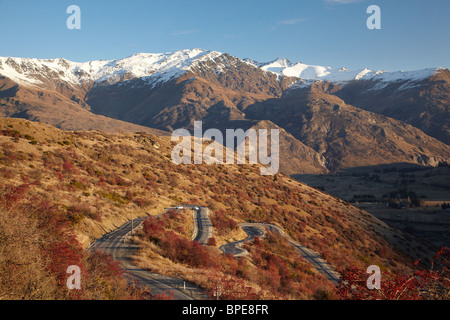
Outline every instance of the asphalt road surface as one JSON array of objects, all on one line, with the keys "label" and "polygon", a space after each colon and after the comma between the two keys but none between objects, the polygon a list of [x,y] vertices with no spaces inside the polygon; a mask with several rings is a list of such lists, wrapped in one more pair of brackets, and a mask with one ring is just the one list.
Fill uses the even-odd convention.
[{"label": "asphalt road surface", "polygon": [[[137,267],[132,264],[131,257],[139,248],[129,240],[132,228],[138,228],[146,217],[141,217],[128,222],[94,242],[87,250],[99,250],[104,253],[111,254],[114,259],[119,262],[122,268],[126,270],[131,280],[138,280],[140,285],[148,287],[152,294],[171,294],[173,299],[182,300],[206,299],[207,297],[200,288],[192,284],[187,283],[181,279],[164,276],[146,271]],[[332,267],[315,252],[310,249],[303,246],[289,238],[278,226],[262,223],[246,223],[238,225],[248,234],[247,238],[243,240],[223,245],[219,248],[225,253],[229,253],[235,256],[242,256],[249,253],[241,247],[245,241],[252,242],[256,236],[263,238],[268,230],[278,232],[290,242],[298,251],[302,257],[311,263],[318,272],[325,275],[327,279],[337,284],[341,276]],[[194,210],[194,215],[195,233],[193,240],[206,245],[208,240],[213,235],[213,228],[208,215],[208,208],[201,206],[184,206],[184,208]]]},{"label": "asphalt road surface", "polygon": [[275,225],[262,223],[246,223],[238,225],[248,234],[247,239],[223,245],[220,248],[223,252],[232,254],[236,256],[242,256],[248,254],[246,250],[242,248],[242,244],[246,241],[253,241],[255,236],[264,237],[267,230],[273,231],[277,232],[287,239],[297,250],[302,257],[313,265],[316,270],[323,275],[330,281],[337,285],[340,279],[340,274],[335,271],[330,264],[320,257],[320,255],[312,250],[294,241],[287,236],[282,229]]},{"label": "asphalt road surface", "polygon": [[264,227],[259,226],[255,225],[241,224],[239,226],[247,233],[248,237],[243,240],[238,241],[226,244],[221,246],[220,249],[225,253],[229,253],[237,257],[245,255],[249,253],[241,246],[246,242],[250,242],[254,240],[255,236],[264,237],[266,232]]},{"label": "asphalt road surface", "polygon": [[[129,239],[133,223],[129,221],[117,229],[111,232],[94,242],[88,250],[98,250],[104,253],[111,254],[114,259],[119,262],[121,266],[132,279],[138,280],[139,285],[148,287],[152,295],[163,294],[169,295],[171,293],[173,299],[182,300],[206,299],[201,289],[180,279],[164,276],[146,271],[137,267],[132,264],[131,257],[138,249],[138,246],[133,244]],[[133,224],[134,228],[138,227],[146,217],[142,218],[134,219]]]},{"label": "asphalt road surface", "polygon": [[200,209],[198,209],[194,219],[197,227],[197,233],[193,241],[196,241],[206,246],[208,239],[212,237],[213,231],[212,225],[208,215],[208,209],[205,207],[197,207]]}]

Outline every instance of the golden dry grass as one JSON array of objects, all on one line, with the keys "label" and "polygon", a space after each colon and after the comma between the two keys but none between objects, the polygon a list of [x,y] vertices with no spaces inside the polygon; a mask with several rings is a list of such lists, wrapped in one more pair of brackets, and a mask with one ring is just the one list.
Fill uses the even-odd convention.
[{"label": "golden dry grass", "polygon": [[[0,119],[0,169],[0,177],[4,184],[19,185],[25,181],[38,183],[29,191],[35,196],[48,200],[64,214],[71,223],[83,247],[87,247],[93,240],[118,227],[131,218],[159,214],[167,207],[179,204],[195,204],[207,206],[212,213],[223,208],[228,216],[238,222],[268,222],[278,224],[293,239],[318,252],[338,270],[351,266],[363,267],[369,264],[377,264],[385,268],[401,271],[410,270],[413,260],[431,255],[431,251],[424,245],[383,223],[367,213],[349,205],[343,201],[302,184],[280,173],[275,176],[261,176],[258,165],[176,165],[171,162],[170,154],[175,143],[168,137],[159,137],[144,133],[109,134],[98,132],[65,132],[50,126],[17,119]],[[148,267],[164,269],[168,263],[155,248],[145,248],[141,263],[151,263]],[[243,231],[236,230],[232,232],[227,231],[216,238],[217,242],[216,250],[222,243],[245,238]],[[191,238],[193,224],[190,219],[183,228],[183,237]]]}]

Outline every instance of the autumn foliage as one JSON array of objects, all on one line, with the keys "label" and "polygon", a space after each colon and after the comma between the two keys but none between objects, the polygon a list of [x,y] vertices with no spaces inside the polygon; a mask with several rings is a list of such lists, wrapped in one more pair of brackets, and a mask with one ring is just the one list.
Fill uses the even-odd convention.
[{"label": "autumn foliage", "polygon": [[143,231],[144,229],[145,234],[150,240],[158,245],[165,253],[168,258],[176,262],[186,264],[193,267],[208,267],[213,265],[212,260],[206,248],[197,242],[188,239],[175,233],[171,230],[167,231],[165,228],[166,226],[163,220],[150,217],[144,221]]},{"label": "autumn foliage", "polygon": [[[26,183],[16,186],[6,185],[0,186],[0,299],[132,299],[155,298],[148,292],[128,283],[118,265],[110,256],[97,252],[87,252],[83,250],[72,231],[72,225],[68,216],[56,206],[52,206],[48,201],[28,196],[28,190],[37,184]],[[71,265],[78,265],[81,269],[81,290],[69,290],[65,284],[69,276],[66,269]]]},{"label": "autumn foliage", "polygon": [[237,222],[233,219],[227,216],[225,210],[221,209],[219,209],[212,214],[210,218],[212,224],[216,231],[220,234],[221,234],[229,230],[233,230],[237,228],[238,226]]},{"label": "autumn foliage", "polygon": [[[402,234],[397,234],[366,213],[340,200],[308,187],[280,174],[276,177],[262,176],[257,166],[199,165],[175,165],[170,160],[170,151],[174,144],[168,139],[144,133],[110,134],[98,132],[66,132],[24,120],[2,119],[0,123],[0,244],[3,256],[0,256],[0,298],[84,298],[106,299],[137,297],[136,292],[127,290],[128,285],[112,262],[105,257],[84,253],[74,235],[74,230],[85,247],[93,238],[101,237],[103,231],[124,221],[124,217],[161,213],[161,207],[173,200],[173,205],[186,203],[207,206],[214,229],[215,245],[201,246],[191,240],[192,222],[175,211],[163,216],[150,218],[143,224],[149,257],[160,255],[161,261],[174,263],[181,270],[195,272],[206,289],[214,289],[206,280],[215,271],[219,280],[228,281],[228,293],[220,296],[230,298],[243,296],[282,299],[333,298],[329,283],[287,243],[273,235],[244,245],[250,254],[239,259],[224,254],[217,248],[228,236],[237,237],[242,236],[236,225],[240,222],[266,222],[278,225],[295,241],[317,252],[338,271],[344,270],[347,278],[366,279],[368,274],[351,273],[351,265],[363,271],[364,266],[374,263],[395,274],[412,274],[419,269],[412,265],[413,260],[427,256],[430,252]],[[65,288],[66,270],[69,263],[82,266],[83,289],[76,293]],[[355,298],[354,292],[350,291],[341,298]],[[383,271],[384,282],[389,280],[389,273]],[[391,277],[401,283],[405,278]],[[250,293],[241,287],[255,289]],[[402,245],[404,250],[397,250],[397,245]]]},{"label": "autumn foliage", "polygon": [[339,285],[336,289],[337,294],[341,299],[360,300],[446,300],[450,299],[450,248],[442,247],[432,259],[431,268],[418,271],[411,275],[396,274],[386,271],[382,272],[381,281],[381,288],[369,290],[367,286],[367,280],[369,276],[365,271],[359,268],[348,268],[343,272],[341,281]]}]

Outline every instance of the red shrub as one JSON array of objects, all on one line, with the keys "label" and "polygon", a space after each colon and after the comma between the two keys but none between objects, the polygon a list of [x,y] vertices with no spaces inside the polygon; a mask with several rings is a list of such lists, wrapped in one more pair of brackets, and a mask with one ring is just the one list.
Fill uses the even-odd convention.
[{"label": "red shrub", "polygon": [[341,299],[358,300],[421,300],[428,299],[432,300],[449,299],[450,295],[450,283],[449,274],[450,250],[444,246],[434,257],[432,261],[432,268],[429,270],[418,271],[411,275],[397,275],[384,271],[381,276],[381,288],[378,290],[369,290],[367,287],[367,280],[369,276],[364,270],[354,267],[344,270],[340,283],[336,290],[336,292]]},{"label": "red shrub", "polygon": [[238,224],[237,223],[234,219],[225,216],[225,210],[221,209],[217,211],[212,215],[211,215],[210,219],[213,226],[220,231],[231,230],[236,229]]},{"label": "red shrub", "polygon": [[213,237],[212,237],[208,239],[207,244],[210,246],[216,246],[216,239]]},{"label": "red shrub", "polygon": [[177,236],[172,230],[163,234],[160,240],[160,246],[166,253],[167,257],[176,262],[183,263],[187,264],[194,267],[209,267],[213,265],[212,259],[209,255],[204,246],[195,241],[190,240],[186,238]]},{"label": "red shrub", "polygon": [[152,216],[151,216],[144,220],[143,228],[145,235],[149,237],[151,241],[158,242],[164,230],[165,225],[163,221],[159,220]]},{"label": "red shrub", "polygon": [[71,173],[74,167],[73,164],[70,160],[66,158],[64,161],[63,166],[63,170],[70,173],[70,171]]}]

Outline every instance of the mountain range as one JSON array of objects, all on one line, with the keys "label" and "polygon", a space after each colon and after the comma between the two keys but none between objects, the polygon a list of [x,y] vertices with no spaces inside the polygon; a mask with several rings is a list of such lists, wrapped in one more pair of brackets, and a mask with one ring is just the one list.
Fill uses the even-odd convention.
[{"label": "mountain range", "polygon": [[48,123],[65,130],[98,130],[108,132],[147,132],[159,135],[169,135],[172,130],[179,128],[193,129],[194,121],[203,121],[203,129],[214,128],[223,129],[280,128],[280,168],[284,174],[313,173],[325,173],[351,167],[370,166],[391,163],[413,163],[433,167],[442,162],[449,162],[450,150],[449,108],[450,104],[450,71],[442,68],[403,72],[390,72],[365,69],[351,71],[345,68],[336,69],[280,59],[265,63],[235,57],[229,54],[198,49],[170,53],[152,54],[142,53],[118,60],[102,60],[79,63],[61,59],[43,59],[0,57],[0,116],[21,118]]}]

